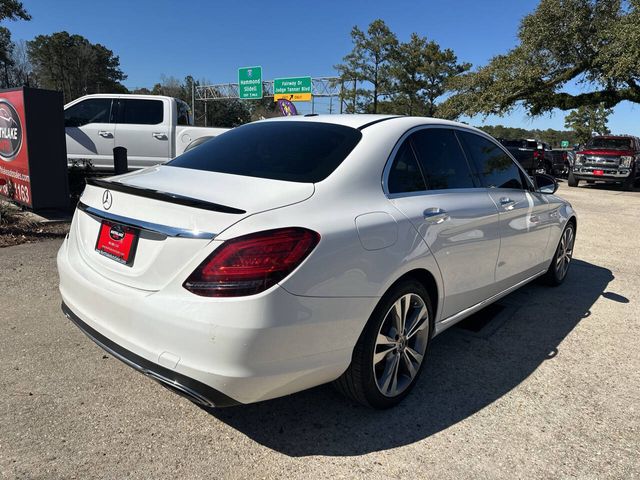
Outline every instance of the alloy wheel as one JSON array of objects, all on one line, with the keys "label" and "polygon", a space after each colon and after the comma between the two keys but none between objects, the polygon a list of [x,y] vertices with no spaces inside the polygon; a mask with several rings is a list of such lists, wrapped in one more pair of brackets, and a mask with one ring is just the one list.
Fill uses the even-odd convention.
[{"label": "alloy wheel", "polygon": [[409,387],[418,373],[424,357],[429,337],[429,317],[428,310],[422,298],[418,294],[410,293],[399,297],[386,314],[378,332],[372,362],[376,385],[381,394],[388,397],[394,397],[400,394]]},{"label": "alloy wheel", "polygon": [[573,228],[570,226],[565,229],[560,242],[556,258],[556,272],[559,279],[563,279],[567,273],[572,256],[574,243],[574,233]]}]

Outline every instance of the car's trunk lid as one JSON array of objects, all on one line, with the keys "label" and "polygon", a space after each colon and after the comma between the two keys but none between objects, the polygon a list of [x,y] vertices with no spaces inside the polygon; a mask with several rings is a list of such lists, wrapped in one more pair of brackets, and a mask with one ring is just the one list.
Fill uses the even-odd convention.
[{"label": "car's trunk lid", "polygon": [[[136,288],[153,291],[163,287],[221,232],[250,215],[304,201],[314,194],[314,184],[290,182],[193,170],[166,166],[160,166],[131,174],[89,182],[82,196],[72,230],[71,242],[77,246],[79,256],[94,270],[113,280]],[[123,264],[96,250],[101,227],[104,222],[132,227],[139,232],[133,262],[129,265]]]}]

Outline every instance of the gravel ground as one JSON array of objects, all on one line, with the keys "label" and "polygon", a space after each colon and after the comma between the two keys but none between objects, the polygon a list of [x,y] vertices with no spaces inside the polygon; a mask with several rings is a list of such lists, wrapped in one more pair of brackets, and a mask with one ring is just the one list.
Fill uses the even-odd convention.
[{"label": "gravel ground", "polygon": [[565,285],[554,289],[533,283],[499,302],[503,308],[479,331],[455,326],[434,340],[427,367],[416,389],[398,408],[380,413],[348,403],[327,385],[278,400],[208,413],[106,355],[69,322],[60,311],[55,258],[60,239],[0,249],[0,477],[5,478],[279,478],[553,478],[640,478],[640,194],[594,187],[567,188],[564,184],[559,193],[571,201],[580,215],[575,259]]}]

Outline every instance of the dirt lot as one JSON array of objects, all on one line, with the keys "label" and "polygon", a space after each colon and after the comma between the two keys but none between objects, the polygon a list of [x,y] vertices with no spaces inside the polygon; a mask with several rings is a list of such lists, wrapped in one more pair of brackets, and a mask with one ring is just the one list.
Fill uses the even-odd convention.
[{"label": "dirt lot", "polygon": [[50,240],[0,249],[0,477],[5,478],[310,478],[625,478],[640,478],[640,194],[595,187],[568,188],[563,185],[559,193],[571,201],[580,215],[574,263],[564,286],[554,289],[532,284],[506,298],[483,320],[489,323],[454,327],[435,339],[425,373],[411,396],[394,411],[375,412],[352,405],[326,386],[274,401],[208,413],[111,358],[78,331],[61,313],[54,256],[61,240]]}]

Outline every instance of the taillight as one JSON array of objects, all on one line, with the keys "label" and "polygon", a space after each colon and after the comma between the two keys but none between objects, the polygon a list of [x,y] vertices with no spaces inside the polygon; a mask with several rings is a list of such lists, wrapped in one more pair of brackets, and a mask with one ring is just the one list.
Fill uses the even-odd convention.
[{"label": "taillight", "polygon": [[198,295],[213,297],[226,297],[252,295],[266,290],[287,276],[306,258],[319,242],[320,234],[304,228],[292,227],[260,232],[243,236],[226,241],[206,259],[199,266],[183,284],[184,288]]},{"label": "taillight", "polygon": [[533,153],[534,160],[535,159],[537,159],[541,157],[542,155],[540,151],[539,150],[535,150]]}]

